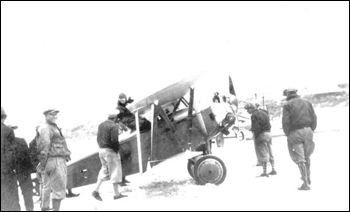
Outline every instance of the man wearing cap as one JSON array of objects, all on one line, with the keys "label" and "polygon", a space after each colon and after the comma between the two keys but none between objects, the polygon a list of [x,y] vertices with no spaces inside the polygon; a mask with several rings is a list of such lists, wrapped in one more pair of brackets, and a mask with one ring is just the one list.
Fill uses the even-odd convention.
[{"label": "man wearing cap", "polygon": [[313,141],[313,133],[317,126],[317,117],[314,110],[312,104],[308,101],[299,97],[297,94],[297,89],[290,88],[283,91],[283,95],[287,97],[287,102],[283,107],[282,124],[284,132],[287,137],[289,153],[291,158],[298,166],[302,177],[303,183],[299,190],[310,190],[311,179],[310,178],[310,166],[311,164],[310,157],[314,150],[315,145]]},{"label": "man wearing cap", "polygon": [[133,131],[136,129],[135,117],[136,116],[132,113],[126,108],[127,104],[132,103],[134,100],[129,97],[129,100],[124,93],[120,93],[118,101],[118,104],[116,109],[120,111],[120,112],[118,115],[118,120],[120,121],[129,128]]},{"label": "man wearing cap", "polygon": [[[33,211],[34,207],[33,198],[33,187],[31,177],[31,171],[36,168],[32,166],[31,160],[29,154],[29,150],[27,142],[23,138],[15,137],[15,147],[16,145],[15,157],[16,163],[15,168],[20,188],[21,188],[24,201],[25,205],[27,211]],[[18,128],[17,126],[13,126],[7,125],[14,130]]]},{"label": "man wearing cap", "polygon": [[[254,104],[256,109],[257,109],[264,112],[269,116],[269,112],[266,110],[262,108],[260,108],[260,104],[259,103],[255,101]],[[262,166],[262,164],[259,160],[259,158],[256,164],[256,166]]]},{"label": "man wearing cap", "polygon": [[2,106],[1,108],[1,211],[20,211],[19,199],[17,181],[17,177],[15,171],[15,141],[15,135],[13,129],[5,125],[5,120],[7,116]]},{"label": "man wearing cap", "polygon": [[[253,133],[255,149],[258,160],[262,163],[263,169],[263,173],[259,176],[263,177],[267,177],[270,175],[276,175],[277,173],[274,168],[274,157],[272,151],[271,145],[272,145],[271,126],[268,115],[263,111],[256,108],[254,104],[248,102],[244,107],[251,116],[251,130]],[[268,175],[266,172],[267,166],[267,162],[271,162],[272,170]]]},{"label": "man wearing cap", "polygon": [[119,152],[120,147],[118,138],[119,134],[119,127],[117,123],[118,110],[115,110],[108,114],[108,120],[105,121],[98,126],[97,141],[99,148],[99,156],[102,166],[98,178],[96,185],[96,189],[92,192],[92,196],[97,200],[102,201],[99,191],[100,187],[104,181],[111,180],[113,184],[114,190],[114,200],[119,199],[127,196],[120,193],[118,187],[118,183],[121,183],[122,179],[122,169],[121,160]]},{"label": "man wearing cap", "polygon": [[41,206],[42,210],[50,210],[50,194],[52,198],[52,206],[55,211],[59,211],[61,202],[66,196],[67,174],[67,166],[66,164],[70,159],[71,152],[68,149],[66,141],[56,123],[58,110],[52,109],[44,111],[46,123],[42,125],[39,129],[40,135],[37,140],[37,147],[40,154],[39,157],[40,162],[37,168],[42,173],[43,181],[42,198],[42,202]]}]

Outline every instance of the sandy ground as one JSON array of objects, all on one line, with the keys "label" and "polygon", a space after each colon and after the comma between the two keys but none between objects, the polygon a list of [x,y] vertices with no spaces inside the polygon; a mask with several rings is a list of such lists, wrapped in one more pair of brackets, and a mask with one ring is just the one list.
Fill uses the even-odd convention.
[{"label": "sandy ground", "polygon": [[[342,111],[337,110],[339,114],[325,110],[324,114],[319,113],[320,127],[313,136],[316,146],[315,151],[311,158],[312,162],[311,172],[312,182],[311,191],[300,191],[296,189],[302,184],[298,168],[291,160],[287,148],[286,137],[278,135],[273,140],[273,147],[278,175],[267,178],[256,177],[262,173],[262,167],[255,167],[256,159],[252,140],[239,141],[235,139],[225,139],[225,146],[221,148],[215,148],[212,153],[224,161],[227,168],[227,176],[225,182],[218,186],[209,184],[203,186],[196,185],[194,181],[187,172],[187,159],[199,153],[188,152],[181,154],[162,163],[143,174],[135,174],[126,178],[131,181],[129,186],[120,188],[120,191],[129,197],[113,201],[112,183],[108,182],[103,183],[100,191],[103,202],[96,201],[91,195],[95,185],[90,185],[73,189],[74,193],[80,193],[80,197],[65,199],[62,203],[62,210],[80,211],[85,210],[104,210],[108,211],[117,210],[146,210],[150,211],[167,210],[345,210],[349,211],[349,121],[348,106]],[[332,124],[329,120],[340,114]],[[35,210],[39,210],[39,204],[35,204]],[[271,167],[267,167],[269,172]]]}]

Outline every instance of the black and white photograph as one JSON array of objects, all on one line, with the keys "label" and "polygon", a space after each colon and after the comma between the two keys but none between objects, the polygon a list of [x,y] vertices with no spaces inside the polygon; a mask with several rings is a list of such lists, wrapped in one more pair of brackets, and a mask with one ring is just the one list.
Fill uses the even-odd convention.
[{"label": "black and white photograph", "polygon": [[349,211],[349,1],[134,1],[1,1],[1,211]]}]

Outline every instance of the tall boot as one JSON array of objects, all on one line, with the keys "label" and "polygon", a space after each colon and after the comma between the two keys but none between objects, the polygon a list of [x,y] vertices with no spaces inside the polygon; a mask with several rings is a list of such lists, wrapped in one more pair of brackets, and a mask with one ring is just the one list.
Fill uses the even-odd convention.
[{"label": "tall boot", "polygon": [[311,185],[310,170],[311,162],[310,158],[307,158],[306,161],[306,165],[305,163],[306,167],[308,181],[308,184]]},{"label": "tall boot", "polygon": [[302,178],[303,182],[302,186],[299,188],[297,189],[302,190],[310,190],[310,188],[308,183],[307,172],[306,167],[304,162],[299,162],[298,165]]},{"label": "tall boot", "polygon": [[54,211],[59,211],[60,209],[61,201],[63,200],[59,199],[52,199],[52,204]]}]

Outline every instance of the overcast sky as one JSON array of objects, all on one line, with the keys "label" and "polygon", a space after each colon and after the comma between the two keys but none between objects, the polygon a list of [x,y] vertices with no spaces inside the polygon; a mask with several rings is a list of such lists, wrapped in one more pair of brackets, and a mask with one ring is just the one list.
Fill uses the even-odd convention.
[{"label": "overcast sky", "polygon": [[328,86],[349,81],[349,2],[5,2],[1,1],[1,104],[8,114],[8,122],[26,126],[43,118],[42,111],[50,106],[61,110],[61,116],[65,123],[76,124],[106,108],[115,106],[119,92],[124,92],[137,100],[160,88],[196,72],[203,71],[214,73],[229,73],[233,76],[238,97],[248,97],[256,93],[269,96],[282,93],[282,89],[287,87]]}]

